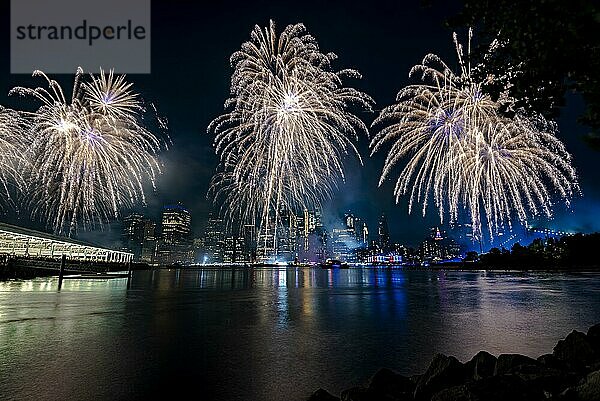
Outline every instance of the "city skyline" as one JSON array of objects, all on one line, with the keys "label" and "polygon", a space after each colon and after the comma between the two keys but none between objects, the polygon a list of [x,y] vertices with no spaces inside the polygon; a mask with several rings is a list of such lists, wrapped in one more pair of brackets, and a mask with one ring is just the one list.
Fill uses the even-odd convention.
[{"label": "city skyline", "polygon": [[506,232],[500,232],[493,242],[480,242],[474,239],[471,224],[452,223],[428,227],[425,234],[413,244],[399,242],[390,234],[386,216],[383,212],[372,227],[360,216],[348,210],[337,221],[324,224],[320,210],[306,210],[300,213],[280,212],[277,225],[273,222],[262,230],[251,224],[241,224],[224,219],[216,213],[210,213],[206,219],[203,232],[193,232],[191,228],[192,214],[182,203],[164,206],[159,216],[148,216],[133,212],[122,219],[121,239],[113,248],[132,254],[134,261],[156,266],[167,265],[215,264],[225,266],[232,264],[277,263],[309,264],[324,263],[328,258],[351,263],[419,265],[430,263],[462,263],[480,253],[509,252],[518,248],[535,246],[537,240],[550,245],[549,239],[556,241],[576,233],[557,231],[542,227],[518,227]]}]

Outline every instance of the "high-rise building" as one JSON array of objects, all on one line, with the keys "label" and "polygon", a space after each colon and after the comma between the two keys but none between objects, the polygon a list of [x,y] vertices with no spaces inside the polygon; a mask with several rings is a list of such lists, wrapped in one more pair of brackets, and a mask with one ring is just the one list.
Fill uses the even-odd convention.
[{"label": "high-rise building", "polygon": [[124,248],[135,255],[133,260],[148,263],[153,263],[156,249],[156,242],[155,223],[151,220],[137,213],[133,213],[123,218],[122,244]]},{"label": "high-rise building", "polygon": [[293,261],[297,255],[297,223],[296,216],[288,209],[281,208],[279,215],[279,221],[277,234],[277,243],[276,256],[278,261]]},{"label": "high-rise building", "polygon": [[354,228],[345,228],[341,229],[332,229],[332,255],[334,258],[349,262],[356,262],[356,255],[355,250],[358,246],[356,239]]},{"label": "high-rise building", "polygon": [[321,220],[321,213],[320,209],[310,210],[305,210],[300,215],[296,216],[297,228],[296,248],[298,260],[302,262],[317,262],[322,261],[327,258],[328,254],[327,247],[327,235]]},{"label": "high-rise building", "polygon": [[381,251],[387,251],[390,246],[390,239],[389,230],[385,214],[382,214],[379,219],[378,224],[378,234],[377,245],[380,247]]},{"label": "high-rise building", "polygon": [[203,263],[222,263],[224,259],[225,241],[224,227],[223,220],[216,215],[212,213],[209,215],[207,224],[204,235],[204,251],[205,253],[202,259]]},{"label": "high-rise building", "polygon": [[257,257],[261,262],[265,262],[270,260],[275,256],[276,248],[276,237],[277,227],[275,222],[275,218],[274,214],[269,217],[268,221],[265,222],[263,226],[258,229],[257,240]]},{"label": "high-rise building", "polygon": [[247,258],[243,251],[244,245],[244,238],[236,234],[231,233],[225,237],[224,246],[224,250],[223,263],[237,263],[248,262]]},{"label": "high-rise building", "polygon": [[355,217],[352,213],[348,212],[349,213],[345,213],[344,217],[345,227],[346,229],[350,229],[354,230],[355,226]]},{"label": "high-rise building", "polygon": [[144,219],[144,231],[142,247],[140,261],[147,263],[154,263],[155,259],[156,247],[156,223],[149,219]]},{"label": "high-rise building", "polygon": [[141,214],[133,213],[123,218],[122,235],[122,242],[124,249],[134,254],[133,259],[135,261],[141,261],[143,243],[144,241],[144,218]]},{"label": "high-rise building", "polygon": [[445,260],[455,259],[461,256],[462,250],[459,244],[452,238],[446,236],[446,232],[437,227],[430,228],[430,235],[421,244],[419,248],[419,253],[422,260],[430,260],[435,262]]},{"label": "high-rise building", "polygon": [[157,249],[157,261],[162,264],[188,264],[193,262],[193,251],[191,233],[191,213],[180,203],[173,205],[165,206],[162,213],[161,230],[161,234]]},{"label": "high-rise building", "polygon": [[[369,233],[367,223],[359,217],[353,215],[348,212],[345,217],[346,223],[346,228],[350,228],[354,230],[354,235],[356,239],[358,247],[368,247],[369,241]],[[349,216],[352,216],[351,220],[351,224],[349,226]]]},{"label": "high-rise building", "polygon": [[[270,213],[268,221],[259,229],[256,247],[257,258],[262,261],[273,261],[288,262],[296,259],[298,251],[298,243],[302,242],[301,247],[306,245],[307,238],[302,238],[304,241],[298,239],[299,232],[305,237],[307,223],[310,224],[309,220],[303,218],[299,221],[298,217],[287,208],[281,207],[277,214],[273,211]],[[300,223],[302,227],[297,226]]]}]

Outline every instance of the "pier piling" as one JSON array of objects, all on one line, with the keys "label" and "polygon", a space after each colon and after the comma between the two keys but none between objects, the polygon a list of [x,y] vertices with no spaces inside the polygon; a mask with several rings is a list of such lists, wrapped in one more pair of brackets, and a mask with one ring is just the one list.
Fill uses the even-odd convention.
[{"label": "pier piling", "polygon": [[131,279],[132,275],[132,263],[130,260],[127,264],[128,266],[127,283],[127,288],[131,287],[130,286]]},{"label": "pier piling", "polygon": [[60,270],[59,274],[58,289],[60,290],[62,286],[62,284],[64,273],[66,262],[66,256],[64,253],[61,258]]}]

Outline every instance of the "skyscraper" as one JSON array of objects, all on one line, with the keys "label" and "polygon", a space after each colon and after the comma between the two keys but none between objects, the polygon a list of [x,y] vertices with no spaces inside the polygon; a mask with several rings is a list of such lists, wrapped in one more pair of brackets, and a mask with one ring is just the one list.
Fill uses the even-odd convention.
[{"label": "skyscraper", "polygon": [[142,250],[144,239],[144,218],[141,214],[133,213],[123,218],[122,235],[122,242],[124,249],[134,254],[134,261],[140,261],[142,254]]},{"label": "skyscraper", "polygon": [[382,214],[379,219],[378,224],[378,239],[377,241],[381,251],[385,251],[389,249],[390,245],[390,238],[388,226],[387,221],[385,214]]},{"label": "skyscraper", "polygon": [[155,261],[156,245],[156,223],[149,219],[144,219],[144,230],[142,246],[140,261],[147,263],[152,263]]},{"label": "skyscraper", "polygon": [[224,259],[225,237],[223,220],[216,215],[212,213],[208,216],[208,221],[204,235],[204,243],[205,259],[202,260],[207,263],[222,263]]},{"label": "skyscraper", "polygon": [[165,206],[162,213],[161,230],[161,234],[157,250],[157,261],[162,264],[190,264],[193,260],[193,253],[191,233],[191,213],[180,203],[173,205]]},{"label": "skyscraper", "polygon": [[365,221],[361,218],[354,215],[348,212],[345,216],[346,224],[346,228],[353,229],[355,238],[358,244],[358,247],[368,247],[369,244],[368,241],[369,234],[367,225]]},{"label": "skyscraper", "polygon": [[151,220],[137,213],[133,213],[123,218],[122,237],[123,248],[134,254],[133,260],[148,263],[153,263],[156,249],[156,237],[155,228],[156,224]]}]

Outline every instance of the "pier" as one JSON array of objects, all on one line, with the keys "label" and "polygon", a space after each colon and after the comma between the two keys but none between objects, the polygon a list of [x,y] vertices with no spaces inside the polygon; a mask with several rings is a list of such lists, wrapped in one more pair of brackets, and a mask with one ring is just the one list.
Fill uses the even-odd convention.
[{"label": "pier", "polygon": [[40,276],[59,275],[62,269],[63,276],[72,275],[95,275],[99,273],[104,273],[129,270],[133,257],[132,253],[108,249],[91,244],[85,242],[11,225],[0,223],[0,279],[19,278],[25,279]]}]

